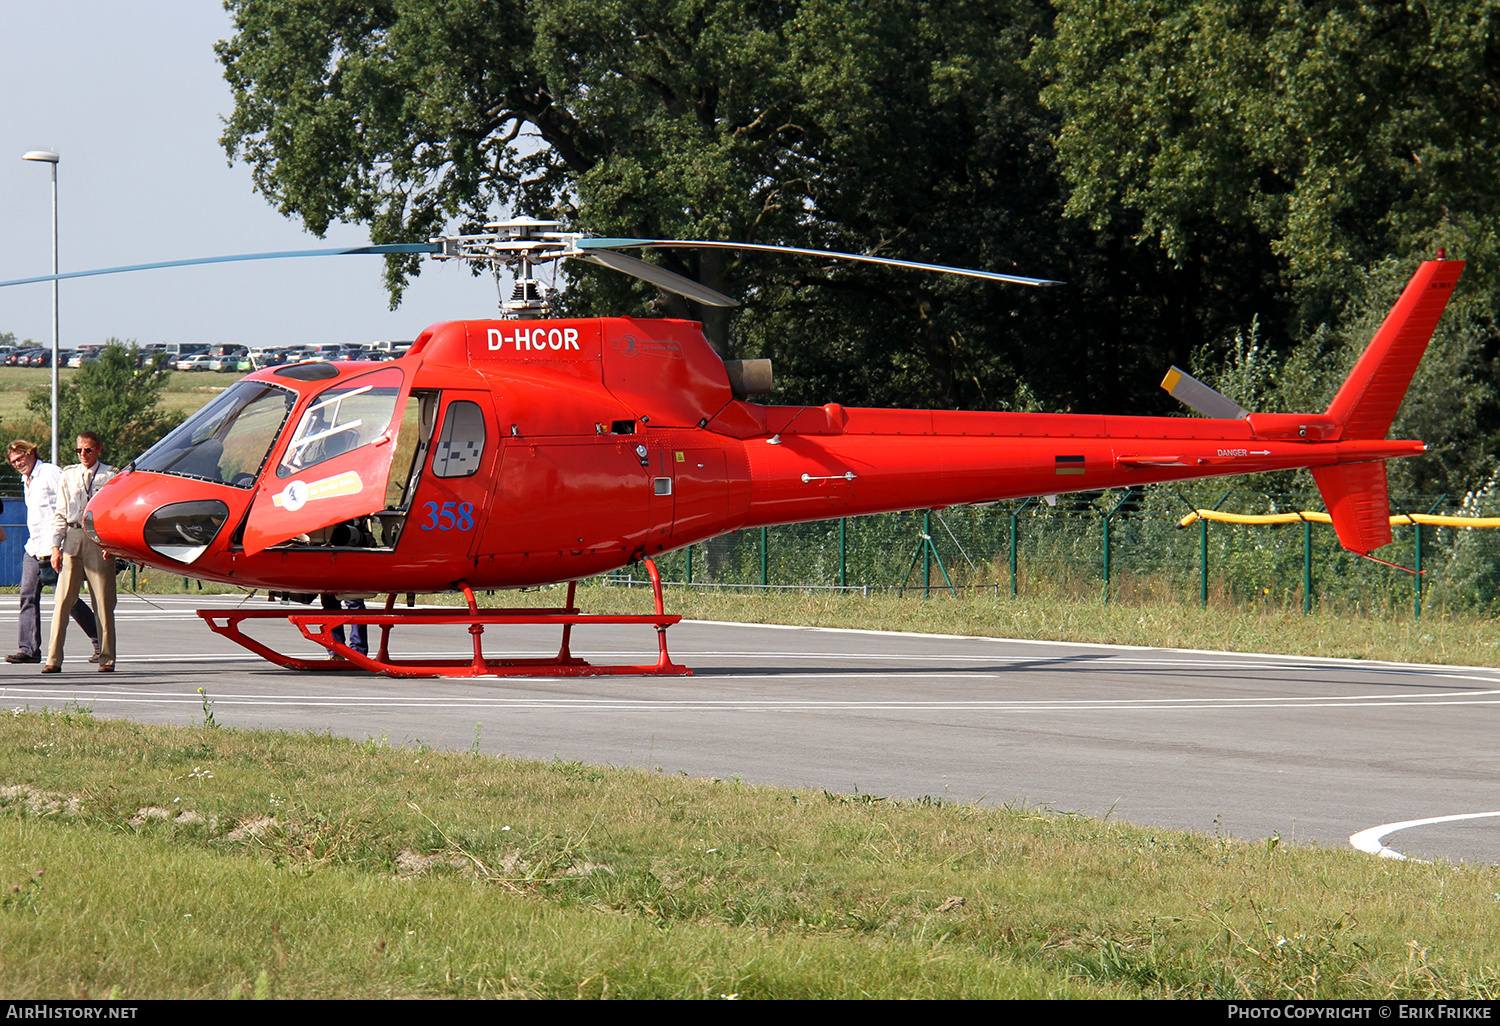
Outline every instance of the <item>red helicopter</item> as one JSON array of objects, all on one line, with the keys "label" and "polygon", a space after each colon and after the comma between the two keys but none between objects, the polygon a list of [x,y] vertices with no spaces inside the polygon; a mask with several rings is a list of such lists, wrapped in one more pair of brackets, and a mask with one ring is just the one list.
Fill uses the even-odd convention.
[{"label": "red helicopter", "polygon": [[[496,231],[409,245],[311,252],[429,252],[441,259],[515,260],[522,266],[506,319],[440,323],[423,332],[403,358],[387,363],[301,363],[251,372],[128,466],[90,503],[85,526],[105,549],[148,566],[252,589],[387,594],[383,611],[203,610],[209,627],[282,666],[299,669],[359,668],[399,676],[686,674],[668,655],[664,631],[681,618],[665,613],[654,556],[731,531],[785,523],[1306,467],[1311,469],[1343,546],[1363,556],[1391,540],[1384,460],[1423,453],[1424,443],[1384,438],[1465,263],[1440,259],[1422,264],[1326,411],[1307,414],[1255,414],[1173,367],[1162,386],[1209,419],[760,405],[748,397],[770,390],[769,361],[721,361],[694,321],[632,318],[548,319],[532,263],[572,256],[621,270],[711,306],[735,301],[616,249],[701,245],[785,251],[784,247],[665,240],[599,239],[556,231],[557,224],[523,219],[491,226]],[[658,662],[639,666],[592,666],[569,651],[574,625],[644,623],[658,630]],[[655,614],[620,616],[582,613],[575,605],[576,581],[643,560],[654,587]],[[391,656],[391,630],[409,624],[462,624],[472,634],[472,658],[411,660]],[[560,625],[560,653],[545,659],[491,658],[481,648],[486,624]],[[283,618],[336,656],[330,661],[285,656],[241,631],[245,619]],[[484,609],[474,591],[569,582],[566,605],[552,609]],[[1057,282],[848,254],[795,251],[1033,285]],[[333,638],[333,627],[358,622],[382,628],[378,655],[363,655]],[[396,608],[396,595],[461,590],[467,609]]]}]

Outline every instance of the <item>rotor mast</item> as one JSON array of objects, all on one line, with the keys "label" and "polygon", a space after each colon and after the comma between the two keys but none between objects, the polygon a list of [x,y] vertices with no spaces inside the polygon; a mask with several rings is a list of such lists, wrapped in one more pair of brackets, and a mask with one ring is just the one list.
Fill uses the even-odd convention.
[{"label": "rotor mast", "polygon": [[575,236],[560,232],[561,222],[521,217],[512,220],[487,223],[484,233],[440,237],[430,240],[443,246],[441,251],[432,255],[438,260],[461,259],[515,268],[514,286],[510,298],[499,303],[505,316],[520,319],[540,318],[548,314],[554,293],[535,277],[535,264],[545,260],[555,260],[567,255]]}]

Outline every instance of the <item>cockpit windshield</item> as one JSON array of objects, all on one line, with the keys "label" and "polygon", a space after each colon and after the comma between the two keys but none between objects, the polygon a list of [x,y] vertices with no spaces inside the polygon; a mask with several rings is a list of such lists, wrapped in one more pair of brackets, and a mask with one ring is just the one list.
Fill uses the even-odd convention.
[{"label": "cockpit windshield", "polygon": [[246,489],[253,487],[297,397],[292,391],[261,381],[243,381],[236,383],[135,461],[135,469],[191,477]]}]

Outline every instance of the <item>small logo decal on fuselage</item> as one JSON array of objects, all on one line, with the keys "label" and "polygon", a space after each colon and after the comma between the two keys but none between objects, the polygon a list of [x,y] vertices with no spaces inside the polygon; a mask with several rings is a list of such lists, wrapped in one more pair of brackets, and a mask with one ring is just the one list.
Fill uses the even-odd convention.
[{"label": "small logo decal on fuselage", "polygon": [[359,493],[364,487],[358,472],[350,471],[312,482],[297,480],[290,481],[282,491],[272,496],[273,505],[295,512],[307,503],[315,500]]},{"label": "small logo decal on fuselage", "polygon": [[626,335],[612,341],[613,347],[627,357],[646,355],[679,359],[683,359],[683,346],[677,341],[639,340],[632,335]]}]

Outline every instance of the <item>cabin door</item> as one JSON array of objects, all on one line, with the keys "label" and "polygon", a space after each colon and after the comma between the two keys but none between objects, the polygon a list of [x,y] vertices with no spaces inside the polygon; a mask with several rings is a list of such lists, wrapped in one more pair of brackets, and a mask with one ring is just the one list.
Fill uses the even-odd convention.
[{"label": "cabin door", "polygon": [[261,479],[246,524],[242,543],[247,554],[345,521],[377,513],[385,505],[388,480],[411,381],[400,367],[387,367],[337,382],[314,396],[304,405],[295,426],[275,448]]}]

